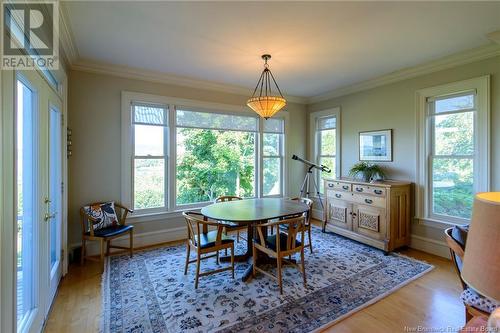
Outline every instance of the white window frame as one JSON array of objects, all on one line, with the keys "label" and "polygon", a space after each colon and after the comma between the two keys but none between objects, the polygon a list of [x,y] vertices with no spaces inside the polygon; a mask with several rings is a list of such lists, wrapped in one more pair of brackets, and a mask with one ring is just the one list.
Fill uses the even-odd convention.
[{"label": "white window frame", "polygon": [[[166,130],[168,135],[164,137],[166,151],[164,151],[166,162],[166,188],[167,206],[160,209],[155,208],[151,210],[140,210],[133,213],[130,218],[134,223],[151,221],[176,216],[186,209],[200,208],[213,202],[205,202],[177,205],[176,200],[177,187],[176,176],[176,148],[177,144],[176,137],[177,130],[176,115],[176,108],[195,111],[256,117],[258,116],[246,107],[233,105],[200,101],[126,91],[122,91],[121,97],[121,202],[127,206],[131,206],[133,202],[133,172],[134,144],[132,114],[131,103],[142,103],[152,105],[168,106],[168,120]],[[255,192],[256,197],[263,197],[262,192],[263,177],[262,166],[263,162],[262,153],[263,119],[259,118],[258,129],[256,133]],[[288,174],[286,167],[286,158],[288,151],[286,136],[288,132],[289,115],[288,111],[281,111],[276,117],[284,120],[283,147],[283,154],[281,176],[281,194],[275,197],[282,197],[286,193]]]},{"label": "white window frame", "polygon": [[469,223],[469,220],[456,217],[451,217],[443,215],[433,214],[432,210],[431,159],[433,152],[432,132],[434,115],[429,108],[429,99],[460,94],[471,91],[475,92],[474,139],[474,156],[473,169],[474,193],[490,191],[490,96],[490,75],[479,77],[429,88],[418,90],[416,94],[417,120],[417,158],[416,217],[420,224],[441,228],[450,225],[458,225]]},{"label": "white window frame", "polygon": [[[341,111],[339,107],[329,109],[310,113],[309,125],[310,141],[310,154],[309,159],[318,164],[320,156],[326,156],[335,157],[336,175],[331,174],[331,178],[340,178],[341,176],[341,126]],[[320,119],[330,118],[335,116],[336,120],[335,132],[336,144],[336,148],[335,155],[320,155],[320,139],[318,127]],[[319,171],[315,171],[314,175],[314,179],[317,185],[321,187],[321,174]],[[316,197],[315,189],[310,189],[311,193]]]},{"label": "white window frame", "polygon": [[[284,158],[286,155],[285,151],[286,151],[285,144],[286,136],[285,134],[287,130],[286,127],[288,123],[287,120],[288,114],[283,112],[282,114],[281,112],[273,119],[279,119],[284,122],[283,127],[283,133],[267,132],[264,131],[264,123],[266,120],[260,117],[259,126],[259,154],[258,152],[260,166],[259,187],[259,197],[283,197],[286,188],[285,185],[285,167],[286,159]],[[279,158],[280,162],[280,193],[272,195],[264,195],[263,190],[263,184],[264,180],[263,173],[264,168],[263,165],[264,158]],[[264,155],[263,144],[264,140],[263,139],[264,134],[279,134],[280,154],[278,155]]]},{"label": "white window frame", "polygon": [[[133,100],[130,104],[130,108],[132,128],[132,133],[131,134],[133,143],[131,148],[132,152],[131,163],[131,176],[132,180],[131,185],[131,201],[130,206],[140,214],[148,214],[162,212],[168,210],[169,196],[168,186],[169,174],[169,144],[168,146],[169,138],[169,122],[170,106],[167,104],[153,103]],[[164,201],[163,206],[159,207],[140,209],[135,208],[134,196],[135,190],[134,185],[135,173],[134,175],[135,167],[135,159],[163,159],[164,163]],[[155,126],[163,128],[163,156],[151,156],[149,155],[143,156],[135,154],[135,125]],[[156,125],[139,122],[136,123],[134,119],[134,105],[148,106],[165,109],[164,119],[165,123],[164,125]]]}]

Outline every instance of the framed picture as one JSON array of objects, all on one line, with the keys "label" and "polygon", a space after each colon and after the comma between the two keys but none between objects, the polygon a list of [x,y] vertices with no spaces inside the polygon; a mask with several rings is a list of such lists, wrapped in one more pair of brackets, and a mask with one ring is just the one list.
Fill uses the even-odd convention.
[{"label": "framed picture", "polygon": [[359,161],[392,161],[392,129],[385,130],[364,132],[359,132]]}]

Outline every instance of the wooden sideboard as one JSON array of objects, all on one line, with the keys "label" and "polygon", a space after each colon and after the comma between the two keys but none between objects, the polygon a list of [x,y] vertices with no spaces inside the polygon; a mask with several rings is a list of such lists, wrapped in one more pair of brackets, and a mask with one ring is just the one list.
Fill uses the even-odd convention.
[{"label": "wooden sideboard", "polygon": [[341,235],[383,250],[387,252],[402,246],[409,245],[410,239],[410,210],[411,206],[410,189],[411,183],[398,181],[380,181],[369,183],[348,179],[325,179],[325,192],[326,202],[324,214],[324,228]]}]

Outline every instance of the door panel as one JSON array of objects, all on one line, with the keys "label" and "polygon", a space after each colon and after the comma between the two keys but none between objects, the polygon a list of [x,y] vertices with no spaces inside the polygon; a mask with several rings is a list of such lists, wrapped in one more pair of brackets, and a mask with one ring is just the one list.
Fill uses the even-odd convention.
[{"label": "door panel", "polygon": [[61,256],[61,237],[62,215],[62,129],[62,116],[56,104],[49,107],[49,188],[47,220],[49,224],[49,255],[50,289],[48,297],[50,304],[56,293],[58,284],[62,273]]},{"label": "door panel", "polygon": [[387,238],[386,221],[386,210],[381,208],[374,207],[362,205],[354,205],[353,208],[353,230],[358,233],[372,238],[380,240],[384,240]]},{"label": "door panel", "polygon": [[352,230],[352,205],[344,201],[328,198],[327,203],[328,201],[328,208],[327,206],[328,212],[327,216],[328,218],[328,223],[348,230]]},{"label": "door panel", "polygon": [[15,82],[15,93],[16,97],[15,104],[15,179],[17,227],[16,247],[17,255],[15,276],[16,284],[16,318],[18,330],[22,330],[30,326],[36,314],[38,305],[36,301],[38,268],[37,259],[40,250],[37,246],[39,239],[38,219],[39,217],[38,206],[37,186],[39,179],[36,166],[38,153],[37,144],[37,118],[38,96],[37,92],[29,80],[23,77],[18,77]]},{"label": "door panel", "polygon": [[14,153],[15,168],[14,177],[15,206],[14,213],[17,217],[15,223],[13,248],[16,260],[13,274],[14,296],[9,302],[15,310],[14,322],[9,326],[18,328],[8,331],[27,332],[40,332],[56,291],[61,275],[62,191],[62,123],[60,98],[37,71],[17,71],[11,76],[13,85]]}]

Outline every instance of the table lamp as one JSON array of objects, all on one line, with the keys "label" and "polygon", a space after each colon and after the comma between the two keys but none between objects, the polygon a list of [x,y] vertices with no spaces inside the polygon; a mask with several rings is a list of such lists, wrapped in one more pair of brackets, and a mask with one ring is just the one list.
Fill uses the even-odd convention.
[{"label": "table lamp", "polygon": [[462,278],[466,283],[470,287],[483,296],[500,301],[500,192],[486,192],[476,194],[474,201],[472,217],[466,245],[462,273]]}]

